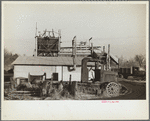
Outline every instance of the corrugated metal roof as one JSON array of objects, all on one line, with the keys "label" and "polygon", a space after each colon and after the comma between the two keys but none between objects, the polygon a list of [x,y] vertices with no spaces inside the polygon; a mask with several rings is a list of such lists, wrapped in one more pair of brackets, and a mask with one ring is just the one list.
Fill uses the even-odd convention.
[{"label": "corrugated metal roof", "polygon": [[[56,66],[73,66],[73,58],[68,56],[68,57],[59,56],[57,57],[41,57],[25,56],[20,56],[11,64],[14,65],[45,65],[49,66],[47,65]],[[76,64],[77,66],[81,66],[82,59],[85,58],[81,56],[77,56],[76,59]],[[113,60],[117,63],[118,63],[118,59],[113,57],[112,56],[111,54],[111,58],[113,58]],[[88,65],[94,65],[94,63],[92,62],[88,62]]]},{"label": "corrugated metal roof", "polygon": [[[16,65],[54,65],[52,66],[57,65],[58,67],[58,65],[62,66],[62,65],[66,66],[64,65],[69,66],[73,66],[73,58],[71,57],[61,57],[63,56],[57,57],[39,57],[25,56],[21,56],[19,57],[11,64]],[[82,61],[83,57],[76,57],[76,63],[79,67],[80,66]]]},{"label": "corrugated metal roof", "polygon": [[118,58],[113,55],[114,54],[110,53],[110,57],[118,64],[119,62]]}]

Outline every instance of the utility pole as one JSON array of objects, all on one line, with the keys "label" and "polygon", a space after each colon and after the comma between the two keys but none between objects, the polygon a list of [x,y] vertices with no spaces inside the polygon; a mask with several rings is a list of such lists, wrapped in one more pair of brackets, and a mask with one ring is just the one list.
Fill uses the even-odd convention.
[{"label": "utility pole", "polygon": [[36,26],[35,39],[35,55],[37,58],[37,23],[36,21]]},{"label": "utility pole", "polygon": [[108,60],[107,65],[108,65],[107,69],[110,70],[110,44],[108,44]]}]

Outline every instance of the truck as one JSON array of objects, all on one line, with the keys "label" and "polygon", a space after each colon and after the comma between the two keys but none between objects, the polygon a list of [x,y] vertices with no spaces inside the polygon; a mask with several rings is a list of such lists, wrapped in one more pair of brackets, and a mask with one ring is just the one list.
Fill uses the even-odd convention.
[{"label": "truck", "polygon": [[[120,84],[118,80],[118,73],[110,70],[110,45],[108,45],[108,52],[107,54],[104,50],[99,54],[96,53],[93,48],[93,44],[91,42],[91,55],[82,59],[81,66],[81,79],[78,83],[78,81],[71,81],[71,74],[70,77],[69,82],[65,81],[61,82],[53,81],[53,75],[51,79],[52,80],[47,80],[43,82],[41,81],[43,84],[43,86],[41,86],[41,90],[40,94],[43,95],[49,95],[52,91],[54,88],[61,91],[65,90],[70,94],[75,97],[79,97],[83,95],[94,95],[99,96],[104,94],[108,97],[116,97],[123,94],[127,93],[128,90],[127,89],[124,85]],[[73,67],[72,71],[76,69],[76,64],[75,60],[76,56],[76,44],[75,37],[72,42],[72,49]],[[94,69],[89,69],[87,65],[88,61],[89,62],[93,63],[94,66],[92,68],[94,67]],[[94,74],[93,78],[89,78],[89,71],[92,70]]]}]

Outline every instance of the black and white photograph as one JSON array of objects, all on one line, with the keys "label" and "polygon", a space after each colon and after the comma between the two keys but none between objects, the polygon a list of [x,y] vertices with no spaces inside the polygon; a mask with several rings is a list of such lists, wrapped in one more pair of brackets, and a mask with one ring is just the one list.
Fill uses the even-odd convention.
[{"label": "black and white photograph", "polygon": [[[97,120],[104,119],[148,119],[149,79],[148,73],[149,65],[149,44],[148,40],[149,22],[149,1],[137,2],[138,1],[128,2],[113,2],[107,1],[91,2],[83,1],[77,2],[65,1],[61,2],[57,1],[49,1],[45,2],[37,1],[32,2],[30,1],[12,1],[2,1],[2,26],[1,30],[2,40],[1,45],[2,79],[1,81],[3,112],[2,118],[7,120],[14,119],[33,119],[41,119],[46,120],[55,119],[99,119]],[[56,112],[55,106],[53,106],[62,104],[58,110],[67,110],[65,113],[66,117],[61,115],[59,118],[54,114],[50,117],[47,115],[39,115],[41,108],[38,111],[37,104],[48,114],[45,110],[50,110]],[[29,103],[30,103],[29,111],[33,104],[38,116],[33,116],[26,111]],[[96,112],[104,110],[113,108],[111,116]],[[81,111],[83,115],[81,117],[75,113],[70,114],[71,111],[76,112],[76,108],[73,108],[76,105],[78,109],[83,107]],[[8,106],[12,113],[13,108],[21,118],[18,118],[10,114],[8,109],[3,110]],[[19,109],[20,109],[27,113],[28,117],[20,112]],[[119,111],[125,111],[127,116],[118,113]],[[93,112],[86,113],[88,106]],[[46,109],[39,104],[47,105]],[[131,110],[123,109],[129,106]],[[115,106],[116,104],[119,110],[116,110]],[[19,108],[19,105],[23,106],[24,108]],[[15,104],[13,105],[7,103],[9,103]]]}]

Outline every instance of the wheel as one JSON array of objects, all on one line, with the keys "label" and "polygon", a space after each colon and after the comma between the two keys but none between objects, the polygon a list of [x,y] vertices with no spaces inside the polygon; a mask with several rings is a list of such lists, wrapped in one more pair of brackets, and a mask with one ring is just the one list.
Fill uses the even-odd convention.
[{"label": "wheel", "polygon": [[108,85],[106,87],[106,91],[108,96],[113,97],[119,96],[120,88],[118,84],[114,82],[112,82],[108,83]]}]

